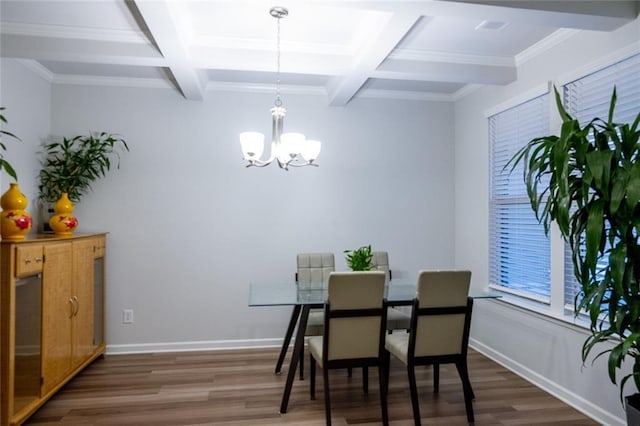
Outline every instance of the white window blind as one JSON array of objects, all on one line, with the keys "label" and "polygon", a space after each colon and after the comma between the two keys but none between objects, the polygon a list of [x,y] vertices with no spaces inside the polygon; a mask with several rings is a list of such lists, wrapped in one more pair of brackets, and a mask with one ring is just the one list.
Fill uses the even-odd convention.
[{"label": "white window blind", "polygon": [[[614,117],[614,121],[631,124],[640,111],[640,53],[569,83],[564,86],[563,94],[565,107],[570,114],[578,119],[582,126],[597,117],[607,121],[612,91],[616,86],[617,99]],[[572,311],[576,294],[580,291],[580,287],[575,278],[571,256],[571,249],[567,243],[565,249],[565,285],[564,289],[565,299],[565,306]],[[607,265],[600,263],[598,269]]]},{"label": "white window blind", "polygon": [[545,303],[549,303],[550,293],[550,240],[544,233],[543,225],[539,224],[531,207],[523,179],[523,169],[520,164],[510,175],[510,168],[502,170],[515,153],[533,138],[549,135],[549,94],[547,93],[489,117],[490,170],[490,278],[492,286]]}]

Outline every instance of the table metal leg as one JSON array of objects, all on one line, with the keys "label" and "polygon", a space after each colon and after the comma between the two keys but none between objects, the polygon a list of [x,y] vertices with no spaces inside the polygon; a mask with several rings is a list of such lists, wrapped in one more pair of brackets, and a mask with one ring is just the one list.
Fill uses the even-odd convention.
[{"label": "table metal leg", "polygon": [[281,404],[280,413],[286,413],[292,387],[295,379],[298,362],[301,356],[304,356],[304,341],[306,328],[310,310],[310,306],[305,304],[302,308],[295,340],[293,352],[288,370],[286,383]]},{"label": "table metal leg", "polygon": [[299,305],[294,306],[290,320],[283,343],[277,362],[275,370],[275,374],[280,374],[282,365],[284,361],[290,342],[290,341],[299,318],[301,306]]}]

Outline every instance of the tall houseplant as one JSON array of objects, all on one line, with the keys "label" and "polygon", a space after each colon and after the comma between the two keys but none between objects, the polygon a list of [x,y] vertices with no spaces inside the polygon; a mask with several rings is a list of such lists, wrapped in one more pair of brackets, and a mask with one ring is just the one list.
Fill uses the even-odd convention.
[{"label": "tall houseplant", "polygon": [[[16,182],[18,179],[15,170],[11,164],[5,159],[3,154],[6,150],[6,146],[2,140],[0,140],[0,171],[4,169],[10,177],[11,176]],[[12,133],[4,130],[0,130],[0,136],[7,136],[11,138],[15,139],[19,141],[20,139]],[[7,121],[2,113],[7,107],[0,107],[0,121],[6,125]]]},{"label": "tall houseplant", "polygon": [[631,377],[640,391],[640,129],[640,112],[632,124],[615,123],[613,119],[617,96],[615,88],[611,98],[607,120],[595,118],[581,127],[580,123],[564,109],[559,93],[555,91],[557,107],[563,122],[559,136],[552,135],[533,139],[510,160],[511,170],[520,162],[524,164],[524,178],[532,208],[548,234],[551,221],[556,222],[565,240],[571,245],[574,272],[581,289],[575,300],[575,314],[588,313],[591,333],[584,343],[581,360],[586,361],[592,350],[602,342],[611,342],[614,346],[598,352],[595,358],[608,354],[608,372],[611,382],[616,384],[616,374],[626,357],[633,361],[632,373],[624,375],[620,383],[620,399],[625,385]]},{"label": "tall houseplant", "polygon": [[41,164],[42,168],[39,174],[39,188],[40,198],[46,202],[53,202],[59,199],[62,193],[67,193],[70,200],[76,202],[91,189],[91,183],[99,178],[104,177],[111,167],[113,157],[117,160],[116,165],[119,169],[119,150],[129,150],[127,143],[118,135],[102,132],[68,138],[64,137],[62,142],[53,142],[46,144],[44,150],[45,156]]},{"label": "tall houseplant", "polygon": [[[17,173],[11,164],[4,157],[6,146],[3,139],[0,143],[0,171],[4,169],[15,181],[9,185],[9,189],[0,196],[0,206],[2,210],[0,213],[0,233],[3,240],[18,241],[24,239],[32,227],[32,216],[25,210],[28,204],[27,197],[20,191],[17,181]],[[4,130],[0,130],[0,137],[8,137],[20,141],[20,139],[14,134]],[[6,124],[7,121],[2,112],[7,108],[0,106],[0,122]]]}]

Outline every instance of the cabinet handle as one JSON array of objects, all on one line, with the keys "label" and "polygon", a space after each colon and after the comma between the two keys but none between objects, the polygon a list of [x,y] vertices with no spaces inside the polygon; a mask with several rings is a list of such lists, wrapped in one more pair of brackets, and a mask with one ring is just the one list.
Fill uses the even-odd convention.
[{"label": "cabinet handle", "polygon": [[39,257],[34,260],[36,261],[34,262],[39,263],[43,261],[43,258]]},{"label": "cabinet handle", "polygon": [[70,304],[71,311],[70,312],[70,317],[73,317],[74,315],[75,306],[74,301],[72,297],[71,296],[68,300]]},{"label": "cabinet handle", "polygon": [[28,258],[24,260],[24,263],[27,265],[31,263],[32,262],[30,258]]},{"label": "cabinet handle", "polygon": [[73,314],[75,316],[77,316],[79,309],[79,300],[77,296],[73,296],[72,298],[74,302],[75,308],[75,310]]}]

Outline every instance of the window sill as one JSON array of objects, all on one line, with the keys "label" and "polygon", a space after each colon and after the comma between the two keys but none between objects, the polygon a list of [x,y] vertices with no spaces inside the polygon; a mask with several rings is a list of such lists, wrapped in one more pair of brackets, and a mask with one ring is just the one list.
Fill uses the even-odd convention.
[{"label": "window sill", "polygon": [[492,288],[491,291],[500,293],[502,297],[496,299],[492,299],[493,302],[508,305],[526,313],[533,314],[539,317],[573,330],[579,330],[590,335],[590,329],[588,319],[577,317],[572,313],[561,313],[553,312],[550,306],[546,304],[537,302],[502,292]]}]

